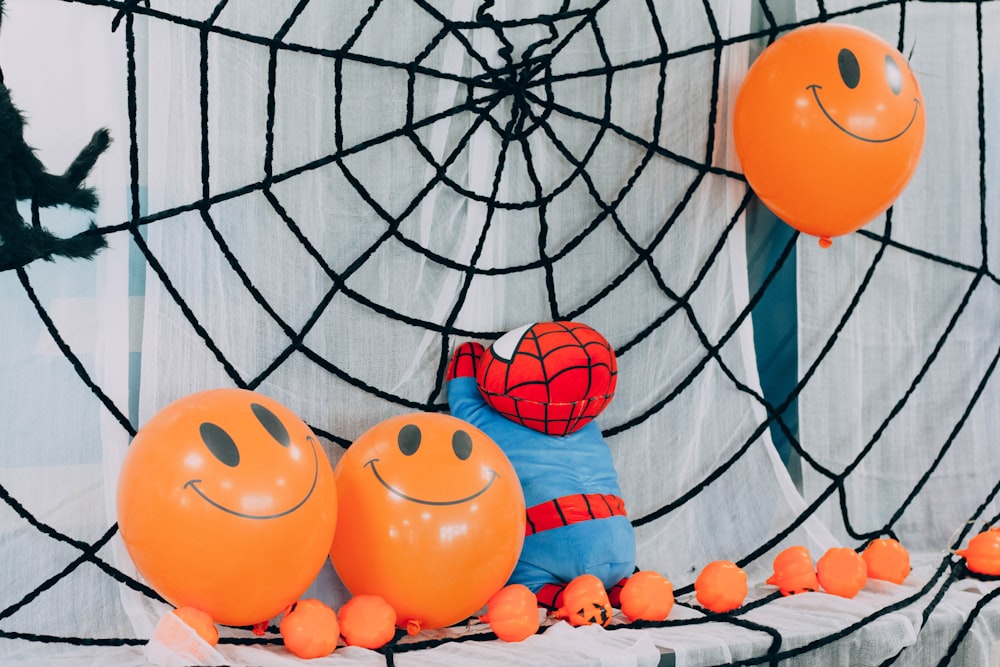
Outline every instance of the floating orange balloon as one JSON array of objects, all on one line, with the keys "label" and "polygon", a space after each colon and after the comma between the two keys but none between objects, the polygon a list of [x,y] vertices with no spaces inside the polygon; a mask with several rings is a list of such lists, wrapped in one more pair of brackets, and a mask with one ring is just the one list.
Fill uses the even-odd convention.
[{"label": "floating orange balloon", "polygon": [[351,510],[340,512],[330,555],[341,580],[353,595],[378,594],[396,610],[397,624],[411,632],[451,625],[473,615],[504,585],[516,565],[525,534],[525,504],[517,474],[500,448],[484,433],[468,423],[445,414],[413,413],[387,419],[360,436],[349,448],[334,470],[340,502]]},{"label": "floating orange balloon", "polygon": [[994,527],[980,533],[971,539],[967,548],[956,553],[965,558],[968,569],[976,573],[993,576],[1000,576],[1000,527]]},{"label": "floating orange balloon", "polygon": [[171,612],[181,619],[185,624],[193,630],[207,643],[212,646],[217,645],[219,637],[218,630],[209,614],[196,608],[189,606],[185,606],[175,609]]},{"label": "floating orange balloon", "polygon": [[667,618],[674,605],[673,587],[670,581],[657,572],[653,571],[641,571],[632,575],[625,584],[620,594],[620,607],[623,614],[631,621],[643,620],[648,621],[661,621]]},{"label": "floating orange balloon", "polygon": [[729,560],[720,560],[712,562],[705,566],[697,578],[694,585],[698,602],[705,608],[716,613],[724,613],[738,608],[744,601],[748,592],[747,577],[745,571]]},{"label": "floating orange balloon", "polygon": [[783,596],[806,592],[813,592],[819,590],[819,584],[812,560],[807,548],[801,545],[789,547],[778,554],[773,561],[773,574],[765,582],[770,585],[776,585]]},{"label": "floating orange balloon", "polygon": [[911,571],[909,552],[897,540],[890,538],[879,538],[871,541],[861,554],[866,564],[868,578],[888,581],[893,583],[902,584]]},{"label": "floating orange balloon", "polygon": [[498,591],[490,600],[487,606],[487,613],[478,620],[489,624],[492,631],[500,639],[510,642],[519,642],[536,633],[539,628],[539,611],[535,594],[523,584],[511,584]]},{"label": "floating orange balloon", "polygon": [[341,607],[339,617],[341,633],[347,645],[371,649],[380,648],[394,638],[396,625],[396,612],[384,599],[376,595],[359,595],[352,598]]},{"label": "floating orange balloon", "polygon": [[867,565],[863,558],[852,549],[844,547],[834,547],[827,550],[817,563],[817,576],[820,584],[825,591],[831,594],[847,598],[853,598],[867,584]]},{"label": "floating orange balloon", "polygon": [[282,619],[279,628],[285,647],[298,658],[309,659],[328,656],[336,649],[339,638],[339,625],[336,613],[328,606],[316,599],[304,599],[295,603]]},{"label": "floating orange balloon", "polygon": [[879,37],[863,29],[843,24],[823,23],[798,28],[782,36],[765,49],[750,68],[739,91],[734,110],[734,142],[747,181],[761,201],[783,221],[802,232],[819,237],[821,245],[828,246],[830,238],[857,230],[885,211],[901,193],[916,168],[923,145],[925,129],[924,104],[919,86],[903,55]]},{"label": "floating orange balloon", "polygon": [[123,541],[138,571],[159,594],[176,606],[193,606],[209,614],[216,622],[228,625],[251,625],[275,617],[306,590],[324,564],[336,523],[337,499],[332,469],[320,442],[305,423],[288,408],[262,394],[240,389],[216,389],[190,395],[167,406],[139,430],[124,460],[117,487],[117,515]]},{"label": "floating orange balloon", "polygon": [[610,623],[613,612],[604,584],[599,578],[591,574],[583,574],[576,577],[566,585],[559,597],[561,601],[560,606],[554,617],[568,621],[573,626],[590,625],[594,624],[606,626]]}]

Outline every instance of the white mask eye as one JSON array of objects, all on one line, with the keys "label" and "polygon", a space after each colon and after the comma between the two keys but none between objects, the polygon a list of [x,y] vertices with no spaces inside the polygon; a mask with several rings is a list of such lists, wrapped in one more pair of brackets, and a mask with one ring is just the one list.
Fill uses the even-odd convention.
[{"label": "white mask eye", "polygon": [[528,324],[508,332],[494,342],[491,347],[492,353],[497,358],[509,362],[518,348],[524,334],[533,324]]}]

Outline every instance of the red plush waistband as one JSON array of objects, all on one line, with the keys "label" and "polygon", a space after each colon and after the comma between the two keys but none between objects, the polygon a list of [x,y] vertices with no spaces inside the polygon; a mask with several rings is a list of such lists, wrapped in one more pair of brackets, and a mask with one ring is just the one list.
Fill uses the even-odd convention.
[{"label": "red plush waistband", "polygon": [[593,519],[607,518],[613,516],[627,516],[623,500],[618,496],[606,494],[574,494],[554,499],[531,507],[526,510],[526,524],[525,535],[529,536],[542,531]]}]

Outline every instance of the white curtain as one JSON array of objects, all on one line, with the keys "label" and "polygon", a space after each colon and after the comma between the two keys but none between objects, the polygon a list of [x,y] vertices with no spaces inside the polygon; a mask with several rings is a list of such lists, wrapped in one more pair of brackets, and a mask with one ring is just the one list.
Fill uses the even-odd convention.
[{"label": "white curtain", "polygon": [[[749,2],[376,2],[372,4],[179,0],[135,4],[133,18],[111,30],[118,9],[57,0],[10,0],[0,36],[0,66],[46,164],[58,172],[98,126],[109,125],[116,140],[90,180],[102,196],[97,224],[116,228],[96,262],[34,262],[24,274],[0,273],[9,324],[0,333],[8,406],[0,475],[6,503],[0,505],[0,632],[0,660],[144,664],[142,643],[102,646],[66,638],[148,639],[167,607],[118,579],[140,580],[116,534],[89,561],[35,597],[31,593],[113,528],[116,473],[133,431],[173,400],[211,386],[248,386],[288,405],[318,431],[334,465],[346,445],[379,421],[402,412],[441,408],[443,363],[457,342],[489,339],[527,322],[570,316],[600,329],[620,353],[618,395],[601,418],[637,532],[639,568],[661,570],[691,603],[690,586],[705,563],[726,558],[745,565],[753,599],[766,597],[772,557],[783,547],[803,543],[817,559],[828,546],[859,546],[842,524],[838,492],[802,521],[798,519],[832,482],[804,463],[802,490],[795,488],[770,442],[752,343],[743,218],[747,193],[732,144],[730,113],[754,43]],[[903,587],[874,582],[852,601],[821,593],[771,601],[731,622],[700,623],[640,631],[554,628],[522,645],[464,642],[395,655],[396,663],[656,664],[661,647],[675,650],[678,665],[714,664],[764,655],[778,629],[787,652],[859,624],[856,633],[790,662],[875,665],[907,647],[898,664],[938,658],[989,583],[953,587],[924,626],[923,609],[935,593],[864,624],[865,617],[919,593],[961,528],[1000,477],[996,455],[998,388],[988,378],[967,417],[963,413],[997,353],[998,304],[995,274],[983,275],[980,219],[996,236],[996,191],[980,199],[975,5],[905,3],[904,45],[924,89],[929,131],[920,169],[893,211],[891,241],[849,320],[799,396],[801,446],[822,466],[839,474],[873,440],[872,452],[847,478],[845,495],[854,531],[881,529],[946,445],[947,455],[893,527],[919,565]],[[809,369],[830,339],[881,245],[884,220],[824,251],[810,238],[798,242],[800,373]],[[836,14],[860,3],[823,3],[831,18],[803,1],[795,17],[848,21],[896,42],[901,6]],[[998,7],[983,3],[987,147],[996,135]],[[139,225],[132,242],[126,45],[134,43]],[[1000,617],[995,603],[983,611],[957,657],[987,665]],[[281,647],[221,644],[217,661],[232,664],[296,664]],[[349,597],[328,565],[308,593],[336,607]],[[84,370],[76,373],[28,298],[34,292]],[[378,653],[342,649],[315,664],[384,664]],[[921,371],[974,279],[978,285],[932,364]],[[509,83],[528,56],[546,64],[526,88]],[[47,223],[67,234],[85,224],[86,216],[45,212]],[[671,621],[703,616],[678,603]],[[997,159],[986,153],[986,183],[996,179]],[[997,514],[995,503],[975,517],[980,522]]]},{"label": "white curtain", "polygon": [[[108,246],[97,261],[36,261],[22,273],[10,271],[0,274],[0,295],[6,313],[0,332],[4,401],[0,477],[5,501],[0,512],[0,566],[4,636],[0,659],[5,665],[47,662],[73,664],[134,662],[142,656],[140,648],[118,647],[100,657],[76,640],[91,638],[135,638],[132,625],[120,601],[120,561],[115,554],[113,502],[119,456],[128,444],[129,358],[139,348],[129,336],[130,305],[126,234],[107,234]],[[97,128],[108,127],[114,140],[86,182],[97,189],[101,208],[93,215],[60,207],[41,211],[41,223],[57,235],[68,236],[83,230],[92,219],[104,228],[128,219],[128,128],[124,94],[125,59],[121,41],[109,36],[113,10],[46,1],[5,3],[0,52],[5,84],[26,120],[24,136],[51,173],[62,173]],[[21,216],[31,222],[31,208],[22,201]],[[55,637],[71,640],[45,643]]]}]

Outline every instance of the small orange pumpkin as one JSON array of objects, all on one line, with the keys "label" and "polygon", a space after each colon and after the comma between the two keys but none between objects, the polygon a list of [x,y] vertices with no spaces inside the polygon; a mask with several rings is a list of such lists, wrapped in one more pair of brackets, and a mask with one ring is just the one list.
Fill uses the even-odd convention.
[{"label": "small orange pumpkin", "polygon": [[979,574],[994,576],[1000,576],[1000,527],[993,527],[974,536],[970,541],[966,549],[958,551],[957,554],[965,558],[968,569]]},{"label": "small orange pumpkin", "polygon": [[539,614],[536,595],[523,584],[510,584],[499,591],[488,602],[487,613],[478,620],[489,624],[492,631],[500,639],[510,642],[519,642],[536,633],[539,628]]},{"label": "small orange pumpkin", "polygon": [[562,604],[556,612],[554,617],[564,619],[574,626],[597,624],[606,627],[614,614],[603,582],[597,577],[591,574],[582,574],[573,579],[565,588],[561,594]]},{"label": "small orange pumpkin", "polygon": [[845,547],[832,547],[824,554],[817,563],[817,577],[820,584],[826,592],[846,598],[852,598],[867,584],[867,565],[864,559],[852,549]]},{"label": "small orange pumpkin", "polygon": [[363,595],[352,596],[340,609],[338,614],[341,633],[347,645],[356,646],[369,649],[378,649],[394,638],[397,617],[394,608],[378,595]]},{"label": "small orange pumpkin", "polygon": [[291,605],[281,621],[279,628],[285,647],[298,658],[308,659],[329,656],[335,649],[339,639],[339,626],[336,614],[332,609],[317,599],[303,599]]},{"label": "small orange pumpkin", "polygon": [[666,619],[674,605],[673,587],[670,581],[657,572],[653,571],[640,571],[631,576],[622,588],[620,595],[620,605],[622,613],[631,621],[643,620],[650,621],[661,621]]},{"label": "small orange pumpkin", "polygon": [[879,538],[871,541],[861,554],[867,565],[867,578],[889,581],[901,585],[911,571],[909,552],[897,540],[890,538]]},{"label": "small orange pumpkin", "polygon": [[698,602],[705,608],[716,613],[724,613],[738,608],[743,602],[748,592],[746,572],[729,560],[721,560],[712,562],[705,566],[697,578],[694,585]]},{"label": "small orange pumpkin", "polygon": [[819,590],[819,583],[809,551],[804,545],[789,547],[778,554],[773,561],[773,574],[765,582],[770,585],[776,585],[783,596],[806,592],[813,592]]},{"label": "small orange pumpkin", "polygon": [[183,606],[176,609],[172,612],[184,622],[189,627],[193,630],[207,643],[212,646],[216,646],[218,642],[219,636],[218,630],[209,614],[193,606]]}]

